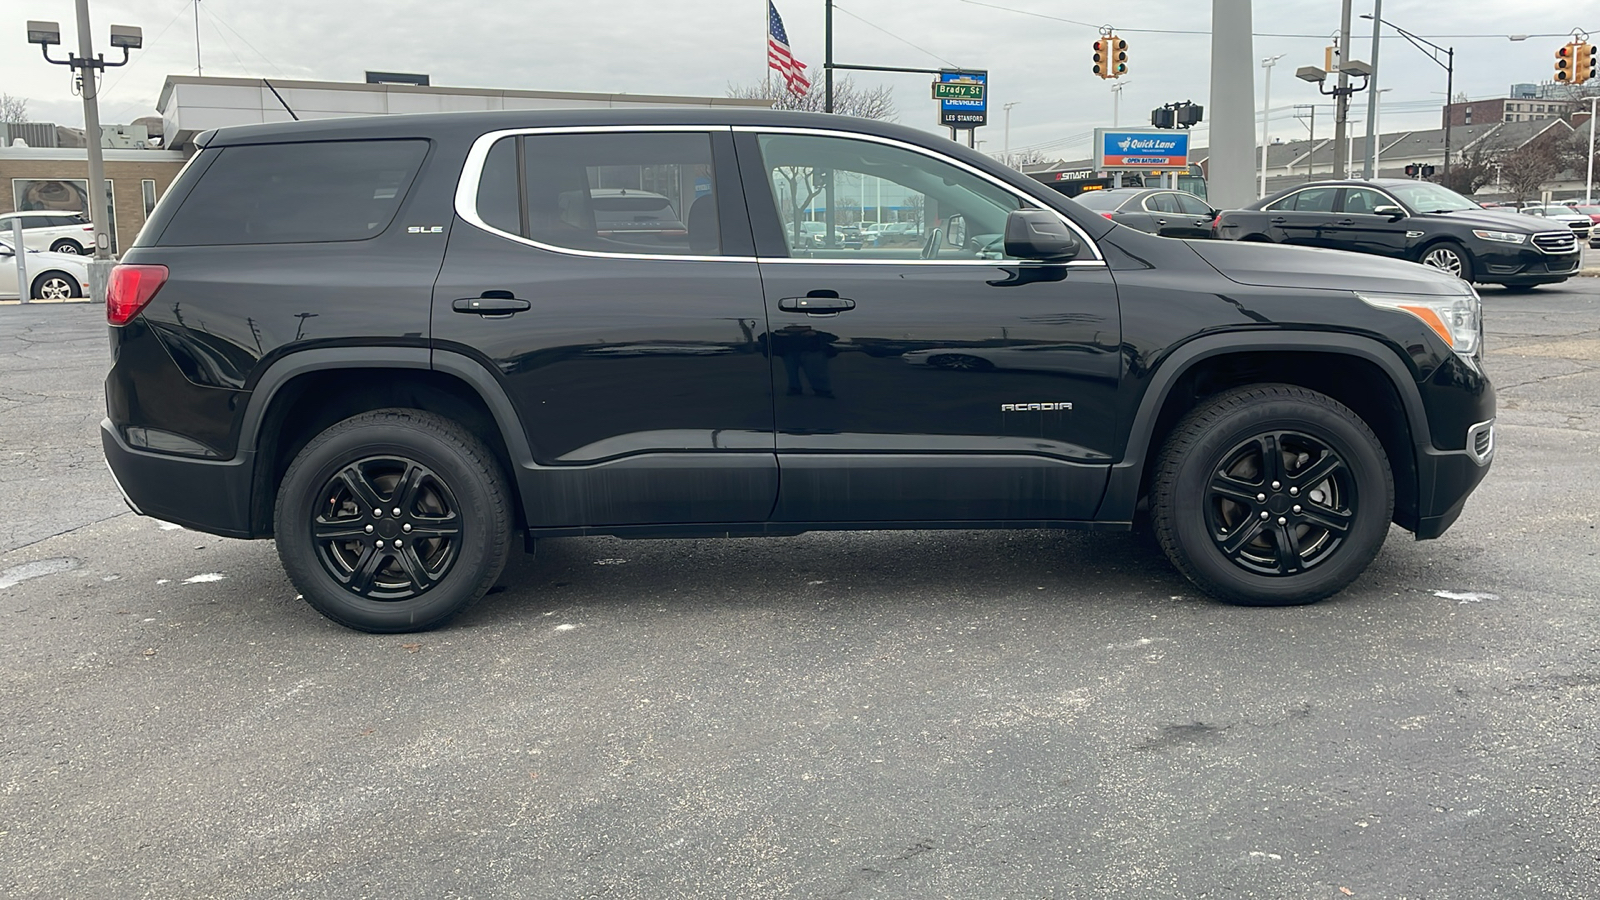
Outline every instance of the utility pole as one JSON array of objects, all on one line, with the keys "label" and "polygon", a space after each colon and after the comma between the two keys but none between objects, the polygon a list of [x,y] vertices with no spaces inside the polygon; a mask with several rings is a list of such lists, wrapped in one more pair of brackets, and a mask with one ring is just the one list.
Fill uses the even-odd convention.
[{"label": "utility pole", "polygon": [[1267,194],[1266,184],[1267,180],[1269,136],[1270,97],[1271,74],[1274,66],[1285,54],[1263,59],[1261,65],[1266,70],[1262,120],[1261,156],[1259,194],[1263,197]]},{"label": "utility pole", "polygon": [[1370,94],[1367,115],[1367,130],[1366,151],[1363,169],[1363,177],[1368,180],[1377,177],[1379,132],[1378,131],[1378,108],[1380,92],[1379,79],[1379,61],[1382,0],[1374,0],[1372,41],[1370,65],[1372,73],[1369,79]]},{"label": "utility pole", "polygon": [[1338,50],[1337,48],[1339,68],[1337,84],[1335,118],[1334,179],[1348,178],[1349,172],[1349,163],[1346,140],[1348,110],[1350,93],[1349,88],[1349,76],[1344,70],[1351,57],[1349,52],[1352,10],[1352,0],[1342,0],[1342,6]]},{"label": "utility pole", "polygon": [[1009,138],[1010,116],[1012,108],[1022,101],[1013,101],[1003,104],[1003,110],[1005,114],[1004,135],[1004,148],[1005,160],[1009,165],[1010,159],[1010,145]]}]

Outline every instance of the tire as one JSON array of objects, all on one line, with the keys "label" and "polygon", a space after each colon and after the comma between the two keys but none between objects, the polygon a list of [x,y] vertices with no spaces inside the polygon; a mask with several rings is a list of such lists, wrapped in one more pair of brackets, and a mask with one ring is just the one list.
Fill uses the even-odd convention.
[{"label": "tire", "polygon": [[1452,241],[1441,241],[1424,248],[1418,260],[1421,264],[1446,271],[1470,283],[1474,280],[1475,269],[1471,255],[1463,246]]},{"label": "tire", "polygon": [[75,241],[70,239],[60,239],[51,244],[50,249],[51,252],[81,255],[85,254],[85,249],[82,245]]},{"label": "tire", "polygon": [[31,288],[31,298],[38,300],[59,300],[74,299],[82,297],[81,285],[74,277],[57,270],[43,272],[34,279]]},{"label": "tire", "polygon": [[323,615],[350,628],[375,633],[424,631],[444,624],[484,596],[500,574],[510,554],[514,525],[508,482],[492,452],[460,425],[439,415],[411,409],[384,409],[361,414],[333,425],[313,439],[295,458],[280,484],[275,511],[276,547],[289,577],[306,600]]},{"label": "tire", "polygon": [[1160,454],[1150,503],[1157,537],[1170,562],[1203,591],[1225,602],[1254,606],[1283,606],[1313,603],[1347,588],[1375,558],[1388,532],[1394,504],[1393,477],[1384,449],[1368,426],[1347,407],[1322,394],[1289,384],[1260,384],[1227,391],[1189,413],[1178,423]]}]

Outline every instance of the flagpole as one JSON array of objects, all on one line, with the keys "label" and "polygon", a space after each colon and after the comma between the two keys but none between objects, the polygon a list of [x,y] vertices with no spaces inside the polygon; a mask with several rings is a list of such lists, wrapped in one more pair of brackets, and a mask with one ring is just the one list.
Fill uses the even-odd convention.
[{"label": "flagpole", "polygon": [[771,0],[765,0],[768,7],[768,12],[763,21],[762,58],[765,65],[765,81],[766,85],[765,92],[767,98],[772,101],[771,74],[771,64],[768,58],[770,37],[772,4]]}]

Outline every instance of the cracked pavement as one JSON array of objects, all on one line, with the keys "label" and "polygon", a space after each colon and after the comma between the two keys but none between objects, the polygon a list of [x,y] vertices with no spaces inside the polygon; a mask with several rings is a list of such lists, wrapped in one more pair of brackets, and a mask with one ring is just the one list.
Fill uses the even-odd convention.
[{"label": "cracked pavement", "polygon": [[1346,593],[1316,606],[1281,610],[1237,609],[1200,599],[1144,536],[1085,532],[902,532],[712,541],[552,540],[512,564],[497,591],[445,632],[377,637],[332,626],[295,598],[269,542],[231,542],[126,514],[98,456],[105,328],[96,307],[0,308],[0,507],[8,511],[0,581],[0,896],[11,898],[709,897],[1580,898],[1600,883],[1600,521],[1600,279],[1585,278],[1523,296],[1485,288],[1488,360],[1501,400],[1496,466],[1450,533],[1420,544],[1396,528],[1371,571]]}]

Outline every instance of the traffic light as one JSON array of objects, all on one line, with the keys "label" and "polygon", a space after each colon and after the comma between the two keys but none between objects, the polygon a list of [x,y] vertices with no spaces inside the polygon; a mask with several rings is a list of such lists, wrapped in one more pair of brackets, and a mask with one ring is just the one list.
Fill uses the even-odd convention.
[{"label": "traffic light", "polygon": [[1597,77],[1596,46],[1584,41],[1575,44],[1574,69],[1573,84],[1582,84]]},{"label": "traffic light", "polygon": [[1118,78],[1127,73],[1127,42],[1113,34],[1108,34],[1095,41],[1093,46],[1094,74],[1104,79]]},{"label": "traffic light", "polygon": [[1561,83],[1569,83],[1573,81],[1575,60],[1578,45],[1574,43],[1568,43],[1556,51],[1556,56],[1554,80]]},{"label": "traffic light", "polygon": [[1176,127],[1176,112],[1171,106],[1151,110],[1151,123],[1153,127],[1163,129],[1172,129]]},{"label": "traffic light", "polygon": [[1204,106],[1186,103],[1178,106],[1176,110],[1177,114],[1177,125],[1182,128],[1189,128],[1200,123],[1203,117]]}]

